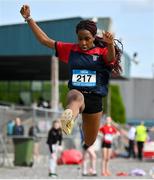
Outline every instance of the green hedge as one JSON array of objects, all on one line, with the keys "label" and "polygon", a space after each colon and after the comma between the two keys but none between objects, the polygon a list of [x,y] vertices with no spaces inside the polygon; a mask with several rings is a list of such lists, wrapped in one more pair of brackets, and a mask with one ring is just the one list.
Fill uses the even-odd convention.
[{"label": "green hedge", "polygon": [[60,103],[61,101],[64,108],[65,108],[67,104],[67,98],[66,97],[69,90],[66,83],[62,83],[64,84],[60,84],[59,88],[60,96],[59,94],[60,98]]},{"label": "green hedge", "polygon": [[126,123],[126,119],[125,108],[123,102],[122,97],[120,93],[120,90],[118,85],[112,85],[110,86],[111,90],[110,92],[111,94],[110,93],[111,99],[111,116],[113,119],[115,121],[121,124],[122,124]]},{"label": "green hedge", "polygon": [[[42,97],[46,100],[50,100],[51,96],[51,85],[50,81],[46,81],[42,82],[42,87],[41,91],[36,91],[32,90],[31,85],[32,83],[27,81],[21,82],[16,81],[12,82],[6,82],[8,81],[4,82],[0,82],[0,101],[4,101],[14,103],[18,103],[19,101],[21,91],[22,92],[29,92],[31,95],[31,102],[38,101],[39,98]],[[108,98],[110,98],[110,114],[111,116],[115,121],[123,124],[126,121],[125,110],[121,95],[120,94],[119,86],[117,85],[110,85],[110,95],[107,97],[103,98],[103,109],[104,113],[108,113]],[[66,98],[68,91],[67,83],[60,83],[59,88],[60,101],[65,109],[67,102],[67,98]]]},{"label": "green hedge", "polygon": [[[0,84],[0,101],[11,102],[9,103],[14,103],[18,104],[19,102],[21,92],[29,92],[31,95],[31,103],[34,102],[38,101],[39,98],[42,97],[46,100],[50,100],[51,96],[51,83],[50,81],[46,81],[42,82],[42,88],[40,91],[36,90],[32,90],[32,82],[26,81],[19,82],[17,81],[9,81],[11,82],[5,81],[1,81]],[[65,108],[66,106],[66,96],[68,92],[68,90],[67,83],[60,83],[59,87],[60,101]]]}]

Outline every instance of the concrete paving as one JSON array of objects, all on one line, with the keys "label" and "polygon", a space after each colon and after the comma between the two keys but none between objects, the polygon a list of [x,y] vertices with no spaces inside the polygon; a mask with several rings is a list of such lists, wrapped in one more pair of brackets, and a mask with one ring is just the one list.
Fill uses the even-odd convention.
[{"label": "concrete paving", "polygon": [[[148,179],[152,177],[149,174],[150,169],[154,166],[154,161],[143,161],[141,162],[137,160],[131,159],[115,158],[111,160],[110,164],[110,168],[112,172],[112,175],[107,177],[101,176],[101,159],[97,159],[97,174],[99,174],[95,177],[85,176],[87,177],[82,177],[81,173],[81,169],[79,165],[59,165],[57,170],[58,174],[57,180],[58,179]],[[48,157],[46,156],[39,162],[41,163],[36,164],[32,167],[9,166],[1,166],[0,169],[0,179],[50,179],[52,178],[48,176]],[[132,169],[136,169],[136,168],[144,170],[147,174],[144,176],[117,176],[116,174],[119,172],[125,172],[130,173]]]}]

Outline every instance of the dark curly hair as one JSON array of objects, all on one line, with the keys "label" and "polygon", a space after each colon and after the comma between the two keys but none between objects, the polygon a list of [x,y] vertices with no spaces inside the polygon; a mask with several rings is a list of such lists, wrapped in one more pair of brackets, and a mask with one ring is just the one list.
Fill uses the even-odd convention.
[{"label": "dark curly hair", "polygon": [[[77,34],[79,30],[85,30],[85,29],[91,32],[92,35],[96,37],[95,38],[94,42],[95,46],[100,47],[107,47],[107,43],[105,43],[101,37],[96,36],[97,32],[97,28],[96,23],[90,20],[83,20],[79,22],[76,27],[76,32]],[[118,39],[114,39],[114,45],[115,49],[116,57],[115,56],[116,62],[115,61],[114,65],[110,65],[112,66],[112,71],[113,75],[119,75],[122,71],[121,65],[120,64],[121,60],[121,56],[123,52],[123,45]],[[121,48],[118,46],[118,42],[120,44]]]}]

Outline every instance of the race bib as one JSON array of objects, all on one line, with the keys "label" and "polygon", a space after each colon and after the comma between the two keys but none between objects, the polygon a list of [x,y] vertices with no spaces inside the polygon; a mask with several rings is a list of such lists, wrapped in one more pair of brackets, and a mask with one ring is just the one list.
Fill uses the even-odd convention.
[{"label": "race bib", "polygon": [[80,87],[85,86],[89,87],[93,86],[96,86],[96,71],[86,70],[73,70],[72,81],[72,85],[75,86],[82,86]]},{"label": "race bib", "polygon": [[111,134],[105,134],[104,139],[106,140],[104,141],[108,141],[112,142],[113,138],[113,135]]}]

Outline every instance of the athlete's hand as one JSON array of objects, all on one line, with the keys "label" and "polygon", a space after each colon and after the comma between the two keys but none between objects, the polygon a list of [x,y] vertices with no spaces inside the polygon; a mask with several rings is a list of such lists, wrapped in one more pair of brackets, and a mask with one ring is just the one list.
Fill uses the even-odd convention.
[{"label": "athlete's hand", "polygon": [[21,15],[26,19],[26,18],[30,17],[30,7],[27,5],[23,5],[20,11]]},{"label": "athlete's hand", "polygon": [[103,41],[107,43],[108,44],[114,44],[114,38],[112,34],[113,33],[107,32],[103,32]]}]

